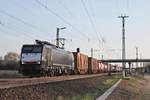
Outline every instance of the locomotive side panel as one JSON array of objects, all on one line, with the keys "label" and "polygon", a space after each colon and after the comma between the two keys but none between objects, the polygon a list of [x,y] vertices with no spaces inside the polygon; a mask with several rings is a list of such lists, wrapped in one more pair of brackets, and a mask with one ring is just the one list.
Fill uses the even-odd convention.
[{"label": "locomotive side panel", "polygon": [[56,66],[67,67],[71,69],[74,69],[74,67],[73,63],[74,59],[72,54],[73,53],[62,50],[56,49],[52,49],[51,53],[52,51],[51,55],[52,53],[51,58],[53,64],[52,65],[52,66]]},{"label": "locomotive side panel", "polygon": [[52,65],[51,56],[52,55],[51,52],[51,48],[50,48],[46,46],[44,46],[42,54],[42,66],[44,69],[43,70],[47,71],[48,70],[48,66],[51,66]]},{"label": "locomotive side panel", "polygon": [[47,68],[49,72],[48,73],[58,74],[66,73],[66,74],[70,72],[70,71],[73,72],[74,68],[74,58],[72,53],[59,48],[48,46],[46,46],[44,52],[45,50],[45,54],[43,53],[45,55],[44,59],[45,57],[45,61],[43,58],[43,62],[44,61]]}]

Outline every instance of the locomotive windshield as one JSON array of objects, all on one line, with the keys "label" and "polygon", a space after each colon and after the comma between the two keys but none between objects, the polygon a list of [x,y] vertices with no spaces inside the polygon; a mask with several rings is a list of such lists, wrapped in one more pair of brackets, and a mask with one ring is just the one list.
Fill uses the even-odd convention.
[{"label": "locomotive windshield", "polygon": [[24,45],[22,51],[22,53],[41,53],[42,51],[42,46],[40,45]]}]

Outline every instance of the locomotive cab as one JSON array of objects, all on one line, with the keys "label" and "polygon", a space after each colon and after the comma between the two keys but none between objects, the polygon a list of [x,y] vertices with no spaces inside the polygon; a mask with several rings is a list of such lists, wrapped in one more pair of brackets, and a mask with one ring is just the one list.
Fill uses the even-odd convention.
[{"label": "locomotive cab", "polygon": [[[21,53],[20,64],[21,62],[20,73],[21,71],[24,75],[26,73],[28,74],[39,73],[42,69],[41,65],[42,63],[42,57],[43,45],[23,45]],[[23,73],[24,71],[25,73]]]}]

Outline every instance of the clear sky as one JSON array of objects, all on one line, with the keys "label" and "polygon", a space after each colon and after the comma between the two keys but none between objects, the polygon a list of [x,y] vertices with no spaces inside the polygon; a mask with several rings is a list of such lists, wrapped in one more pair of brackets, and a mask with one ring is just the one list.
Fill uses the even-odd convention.
[{"label": "clear sky", "polygon": [[82,50],[80,51],[90,55],[90,49],[93,48],[95,49],[94,56],[96,57],[100,57],[104,54],[104,58],[121,58],[121,37],[122,39],[121,30],[121,19],[116,17],[123,14],[130,16],[126,21],[126,46],[127,58],[135,58],[135,47],[138,46],[143,58],[150,58],[150,52],[149,54],[150,48],[149,43],[150,33],[149,35],[150,30],[149,25],[150,27],[150,19],[149,21],[150,15],[150,0],[0,0],[0,44],[0,55],[4,56],[7,52],[12,51],[20,53],[21,46],[24,44],[34,43],[34,40],[37,39],[51,41],[53,44],[55,41],[56,27],[68,27],[64,30],[61,29],[60,36],[66,38],[66,43],[65,48],[71,51],[75,51],[78,46]]}]

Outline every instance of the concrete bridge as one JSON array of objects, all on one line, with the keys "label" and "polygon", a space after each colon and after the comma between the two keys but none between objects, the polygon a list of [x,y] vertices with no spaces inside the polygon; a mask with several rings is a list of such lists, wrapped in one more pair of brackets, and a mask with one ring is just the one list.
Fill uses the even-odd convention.
[{"label": "concrete bridge", "polygon": [[118,59],[109,59],[105,60],[100,60],[104,63],[120,63],[124,62],[129,63],[142,62],[150,62],[150,59],[124,59],[126,60]]},{"label": "concrete bridge", "polygon": [[[150,59],[124,59],[126,60],[118,59],[109,59],[105,60],[101,60],[102,62],[107,64],[110,63],[120,63],[124,62],[129,64],[129,68],[125,68],[125,69],[129,69],[129,73],[131,73],[131,65],[132,63],[145,62],[150,62]],[[137,69],[139,67],[134,68]],[[132,69],[133,69],[133,68],[132,67]],[[150,70],[149,71],[150,73]]]}]

